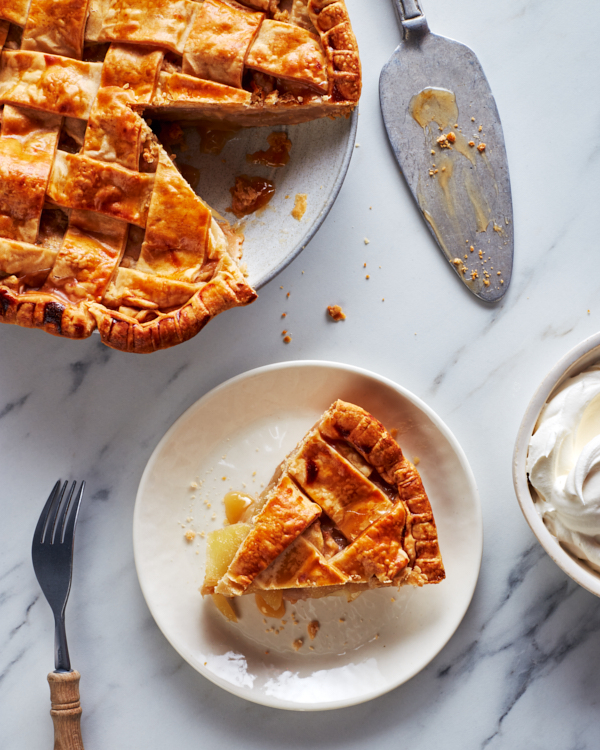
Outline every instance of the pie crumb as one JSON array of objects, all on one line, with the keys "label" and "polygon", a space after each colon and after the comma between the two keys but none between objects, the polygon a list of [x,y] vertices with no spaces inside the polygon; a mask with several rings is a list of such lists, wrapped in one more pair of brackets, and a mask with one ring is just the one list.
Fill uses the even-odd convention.
[{"label": "pie crumb", "polygon": [[369,239],[365,237],[364,240],[364,244],[366,245],[370,244],[370,240]]},{"label": "pie crumb", "polygon": [[292,644],[293,648],[297,651],[301,648],[304,642],[303,638],[297,638]]},{"label": "pie crumb", "polygon": [[197,533],[193,530],[187,530],[184,536],[187,542],[192,542],[195,538]]},{"label": "pie crumb", "polygon": [[395,438],[398,434],[398,430],[397,428],[393,428],[389,431],[392,438]]},{"label": "pie crumb", "polygon": [[416,467],[420,462],[420,458],[417,456],[415,456],[413,460],[413,463]]},{"label": "pie crumb", "polygon": [[342,309],[340,305],[331,305],[333,306],[328,306],[327,311],[330,317],[336,322],[338,322],[346,319],[346,316]]},{"label": "pie crumb", "polygon": [[477,146],[477,150],[481,153],[486,150],[486,145],[485,143],[481,143]]},{"label": "pie crumb", "polygon": [[303,217],[307,209],[307,194],[301,194],[297,193],[295,197],[295,204],[291,214],[296,220],[300,221]]},{"label": "pie crumb", "polygon": [[307,628],[308,634],[311,640],[314,640],[320,628],[320,624],[318,620],[313,620],[308,624]]},{"label": "pie crumb", "polygon": [[288,335],[284,337],[283,341],[285,344],[289,344],[292,340],[291,336]]}]

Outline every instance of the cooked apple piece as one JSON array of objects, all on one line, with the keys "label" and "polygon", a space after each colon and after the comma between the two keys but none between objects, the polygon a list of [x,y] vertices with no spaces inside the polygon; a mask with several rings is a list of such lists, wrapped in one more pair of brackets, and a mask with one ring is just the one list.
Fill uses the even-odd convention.
[{"label": "cooked apple piece", "polygon": [[247,524],[239,523],[211,532],[207,538],[207,552],[205,580],[201,590],[202,594],[212,594],[215,586],[228,569],[239,547],[252,527]]}]

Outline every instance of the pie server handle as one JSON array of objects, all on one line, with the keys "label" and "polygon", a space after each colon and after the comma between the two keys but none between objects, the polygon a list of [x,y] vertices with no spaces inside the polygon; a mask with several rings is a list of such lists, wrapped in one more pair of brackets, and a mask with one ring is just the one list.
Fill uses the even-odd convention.
[{"label": "pie server handle", "polygon": [[76,671],[69,672],[51,672],[48,676],[51,699],[51,714],[54,726],[54,750],[84,750],[81,732],[81,713],[79,687],[80,673]]}]

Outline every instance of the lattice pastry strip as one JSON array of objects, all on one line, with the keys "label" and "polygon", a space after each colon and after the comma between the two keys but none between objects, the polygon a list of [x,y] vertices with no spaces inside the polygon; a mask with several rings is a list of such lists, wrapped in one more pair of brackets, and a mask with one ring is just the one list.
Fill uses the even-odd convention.
[{"label": "lattice pastry strip", "polygon": [[[281,591],[285,598],[294,599],[323,596],[343,589],[352,594],[370,588],[393,585],[438,583],[445,576],[431,507],[418,473],[380,422],[356,405],[337,400],[277,469],[271,483],[247,514],[254,514],[247,532],[239,534],[232,528],[240,542],[224,574],[217,581],[207,575],[202,592],[236,596],[263,591]],[[241,525],[249,523],[246,516]]]},{"label": "lattice pastry strip", "polygon": [[34,244],[36,240],[49,177],[55,155],[62,118],[49,114],[22,111],[7,104],[3,110],[2,133],[0,140],[0,237]]},{"label": "lattice pastry strip", "polygon": [[22,38],[22,49],[55,54],[77,59],[81,59],[83,50],[84,32],[87,17],[88,5],[87,1],[77,0],[31,0]]}]

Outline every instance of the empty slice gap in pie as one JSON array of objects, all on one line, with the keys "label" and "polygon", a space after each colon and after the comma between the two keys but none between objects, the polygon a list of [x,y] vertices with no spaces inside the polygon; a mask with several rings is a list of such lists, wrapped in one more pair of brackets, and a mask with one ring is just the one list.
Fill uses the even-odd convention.
[{"label": "empty slice gap in pie", "polygon": [[409,584],[419,586],[441,582],[445,576],[432,509],[417,468],[404,457],[402,450],[380,422],[359,406],[338,399],[277,468],[271,481],[255,502],[241,513],[240,520],[210,534],[208,539],[206,576],[201,590],[203,595],[214,594],[232,598],[244,595],[278,592],[290,602],[340,593],[351,599],[368,589]]},{"label": "empty slice gap in pie", "polygon": [[97,329],[106,345],[129,352],[150,352],[178,344],[192,337],[219,312],[252,302],[256,297],[240,262],[243,238],[196,195],[144,120],[210,121],[231,127],[285,125],[351,113],[360,97],[361,71],[358,50],[344,0],[26,0],[0,0],[0,101],[2,128],[0,135],[0,321],[41,329],[58,336],[85,338]]}]

